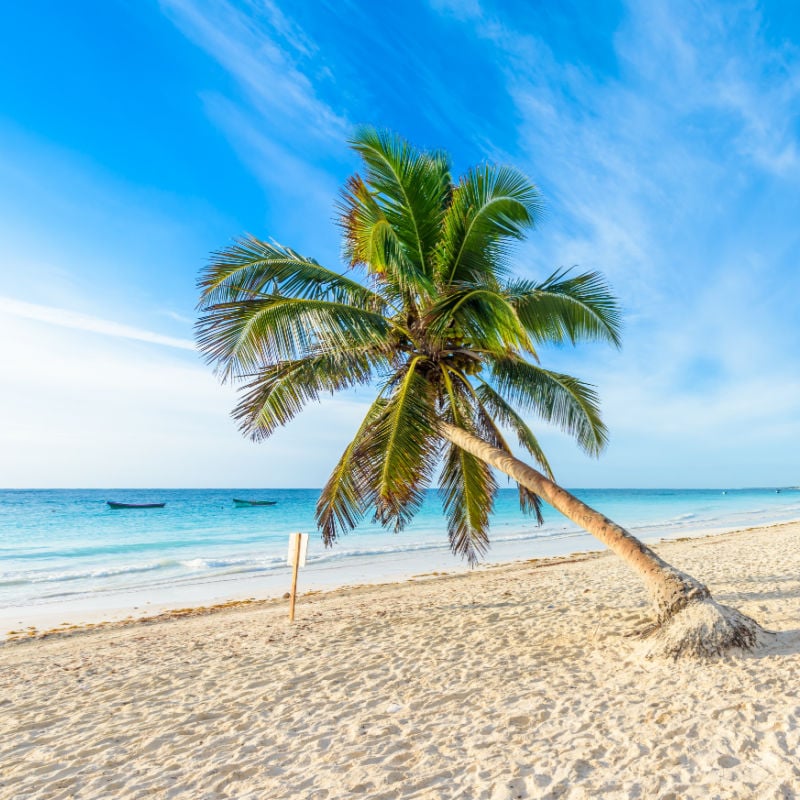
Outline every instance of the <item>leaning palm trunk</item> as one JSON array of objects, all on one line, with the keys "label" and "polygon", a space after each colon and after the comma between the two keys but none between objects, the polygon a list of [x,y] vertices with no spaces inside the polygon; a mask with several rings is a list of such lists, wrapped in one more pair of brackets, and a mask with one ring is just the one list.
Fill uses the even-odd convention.
[{"label": "leaning palm trunk", "polygon": [[757,645],[763,631],[755,621],[734,609],[721,605],[714,601],[707,587],[696,579],[674,568],[621,526],[613,522],[525,463],[468,432],[451,424],[443,422],[439,426],[442,435],[452,443],[499,470],[536,494],[611,549],[639,574],[647,588],[655,611],[656,623],[645,631],[654,637],[651,652],[676,657],[683,654],[706,656],[717,655],[733,647],[750,650]]}]

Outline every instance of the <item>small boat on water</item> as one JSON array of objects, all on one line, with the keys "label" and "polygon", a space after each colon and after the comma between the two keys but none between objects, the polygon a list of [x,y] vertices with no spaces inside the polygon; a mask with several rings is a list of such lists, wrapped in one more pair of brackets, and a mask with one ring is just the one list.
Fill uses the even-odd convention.
[{"label": "small boat on water", "polygon": [[268,506],[274,506],[278,501],[260,500],[250,500],[238,499],[234,498],[233,502],[236,507]]},{"label": "small boat on water", "polygon": [[165,507],[166,503],[152,503],[140,504],[124,503],[111,501],[107,501],[108,506],[112,509],[142,509],[161,508]]}]

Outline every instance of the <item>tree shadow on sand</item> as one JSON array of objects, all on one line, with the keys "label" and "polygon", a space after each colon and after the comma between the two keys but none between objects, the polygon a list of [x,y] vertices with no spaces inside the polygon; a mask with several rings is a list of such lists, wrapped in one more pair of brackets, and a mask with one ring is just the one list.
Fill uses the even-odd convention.
[{"label": "tree shadow on sand", "polygon": [[[749,589],[724,592],[719,592],[715,595],[721,604],[733,606],[770,601],[785,601],[800,598],[800,582],[794,576],[764,576],[747,578],[743,583],[751,585]],[[626,638],[639,639],[642,631],[653,623],[646,603],[643,601],[637,604],[624,603],[613,606],[603,603],[601,608],[596,609],[596,618],[600,628],[606,627],[608,631]],[[497,598],[479,597],[472,599],[466,597],[442,606],[452,612],[522,610],[542,615],[561,614],[567,612],[571,602],[554,598],[544,605],[506,596]],[[771,626],[770,614],[765,610],[762,621],[765,627],[759,635],[759,645],[751,652],[733,651],[732,655],[739,654],[754,658],[785,656],[800,654],[800,627],[783,628]],[[800,621],[800,604],[797,614],[780,614],[777,625]],[[758,584],[767,585],[770,589],[758,590]],[[776,584],[791,584],[782,589],[775,588]]]},{"label": "tree shadow on sand", "polygon": [[[800,604],[796,602],[800,597],[800,582],[795,575],[763,575],[751,576],[739,583],[746,588],[714,593],[717,600],[725,605],[739,607],[749,604],[756,604],[756,616],[764,628],[759,637],[759,645],[747,656],[757,658],[794,655],[800,653],[800,627],[779,627],[783,625],[795,625],[800,619]],[[777,602],[777,607],[758,609],[758,603]],[[780,607],[786,603],[785,609]]]},{"label": "tree shadow on sand", "polygon": [[776,656],[788,656],[800,654],[800,627],[782,630],[773,630],[765,629],[761,635],[762,639],[759,647],[742,655],[750,658],[772,658]]}]

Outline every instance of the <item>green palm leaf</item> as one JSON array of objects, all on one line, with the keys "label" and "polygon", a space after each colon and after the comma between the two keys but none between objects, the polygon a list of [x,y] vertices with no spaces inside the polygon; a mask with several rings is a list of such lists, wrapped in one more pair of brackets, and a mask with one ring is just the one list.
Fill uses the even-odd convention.
[{"label": "green palm leaf", "polygon": [[200,309],[204,310],[213,305],[260,297],[266,293],[281,294],[291,297],[324,300],[352,305],[360,308],[381,311],[386,302],[381,296],[358,282],[324,267],[314,260],[302,256],[289,248],[248,236],[237,240],[227,249],[214,253],[208,266],[202,271],[198,284],[201,290]]},{"label": "green palm leaf", "polygon": [[493,379],[499,393],[516,405],[537,414],[547,421],[556,425],[575,438],[579,446],[589,454],[598,455],[607,443],[607,430],[600,417],[598,396],[593,388],[571,376],[547,370],[518,358],[497,358],[492,361]]},{"label": "green palm leaf", "polygon": [[521,417],[506,400],[486,382],[482,382],[474,389],[481,403],[487,410],[487,414],[497,419],[500,423],[513,431],[516,435],[520,445],[527,451],[550,479],[554,477],[548,460],[536,437]]},{"label": "green palm leaf", "polygon": [[[499,410],[498,418],[511,423],[511,427],[516,428],[520,440],[524,439],[527,446],[533,445],[537,459],[544,462],[548,477],[552,477],[549,466],[533,434],[508,404],[483,381],[477,388],[472,386],[468,377],[449,367],[445,367],[452,385],[462,387],[462,394],[469,395],[471,401],[470,406],[476,432],[478,436],[500,450],[512,455],[512,451],[497,425],[493,416],[494,410]],[[538,524],[543,524],[542,501],[533,491],[518,483],[520,506],[523,513],[536,515]],[[484,403],[484,397],[488,402]]]},{"label": "green palm leaf", "polygon": [[476,564],[489,547],[489,520],[497,487],[491,468],[484,462],[455,445],[447,444],[439,482],[439,491],[447,521],[449,542],[453,552],[465,559],[472,565]]},{"label": "green palm leaf", "polygon": [[354,529],[374,502],[374,483],[366,467],[365,455],[372,447],[371,435],[373,427],[384,415],[388,401],[380,394],[370,407],[356,434],[342,455],[320,494],[316,508],[316,521],[326,546],[330,546],[340,536]]},{"label": "green palm leaf", "polygon": [[424,500],[424,491],[429,484],[438,456],[435,408],[430,385],[423,371],[424,357],[416,356],[392,382],[391,393],[381,416],[370,428],[370,444],[362,454],[365,469],[374,476],[375,520],[399,533],[408,523]]},{"label": "green palm leaf", "polygon": [[351,142],[352,148],[362,156],[366,169],[365,182],[395,233],[402,246],[406,260],[420,276],[432,277],[432,259],[439,240],[441,223],[450,194],[450,178],[448,161],[443,154],[422,152],[412,147],[400,137],[388,132],[366,127],[359,130]]},{"label": "green palm leaf", "polygon": [[[498,485],[488,464],[449,442],[446,447],[439,482],[439,492],[447,521],[449,541],[452,551],[474,565],[489,547],[489,521]],[[453,424],[479,434],[479,427],[474,420],[474,410],[470,401],[468,380],[456,371],[444,367],[441,373],[445,389],[447,404],[444,417]]]},{"label": "green palm leaf", "polygon": [[325,352],[294,361],[282,362],[260,373],[258,377],[244,386],[242,395],[233,413],[242,431],[256,441],[264,440],[279,427],[290,421],[310,402],[317,401],[323,392],[334,392],[361,384],[368,384],[378,369],[388,369],[386,353],[365,348],[360,349]]},{"label": "green palm leaf", "polygon": [[469,171],[453,192],[453,199],[445,218],[437,269],[440,279],[448,283],[459,282],[469,283],[494,281],[504,269],[508,247],[513,241],[523,239],[526,231],[534,226],[542,210],[542,199],[536,187],[522,174],[513,168],[485,165]]},{"label": "green palm leaf", "polygon": [[429,335],[443,342],[455,336],[468,342],[468,346],[474,349],[504,352],[509,349],[523,348],[527,351],[532,347],[529,337],[521,324],[513,307],[503,295],[488,288],[463,287],[446,294],[433,303],[426,312],[424,324]]},{"label": "green palm leaf", "polygon": [[341,225],[344,232],[344,254],[351,266],[365,266],[371,274],[379,276],[382,284],[382,294],[408,302],[421,294],[431,296],[436,292],[432,282],[406,255],[407,251],[381,205],[359,175],[349,178],[344,190],[339,207]]},{"label": "green palm leaf", "polygon": [[[491,415],[483,405],[479,403],[477,409],[479,423],[478,430],[480,437],[512,456],[512,451],[505,440]],[[543,524],[544,520],[542,513],[542,500],[536,493],[521,484],[517,483],[520,507],[523,513],[535,515],[538,525]]]},{"label": "green palm leaf", "polygon": [[265,294],[256,299],[222,303],[210,306],[200,318],[196,326],[196,334],[199,348],[209,362],[214,363],[223,378],[248,376],[262,369],[267,369],[281,361],[296,361],[322,351],[346,350],[355,347],[379,347],[387,341],[390,324],[381,314],[339,302]]},{"label": "green palm leaf", "polygon": [[597,271],[567,277],[569,270],[562,270],[554,273],[543,282],[516,281],[506,286],[506,295],[515,309],[522,324],[536,341],[558,343],[567,340],[574,344],[582,340],[599,340],[609,342],[616,346],[620,346],[621,313],[617,302],[602,276]]}]

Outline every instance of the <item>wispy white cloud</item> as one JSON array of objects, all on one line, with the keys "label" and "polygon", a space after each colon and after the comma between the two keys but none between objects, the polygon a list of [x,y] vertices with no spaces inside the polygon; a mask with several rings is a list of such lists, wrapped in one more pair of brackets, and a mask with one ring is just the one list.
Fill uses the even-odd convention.
[{"label": "wispy white cloud", "polygon": [[[260,184],[269,198],[279,197],[280,213],[270,216],[267,234],[279,238],[292,237],[292,244],[329,263],[339,255],[338,233],[332,221],[333,209],[347,155],[347,140],[353,128],[344,109],[323,98],[323,86],[336,95],[339,87],[318,46],[293,19],[270,0],[237,5],[226,0],[160,0],[163,12],[187,38],[220,64],[234,80],[240,91],[224,92],[201,88],[198,92],[209,120],[224,134],[239,159]],[[308,226],[309,218],[323,220],[323,225]]]},{"label": "wispy white cloud", "polygon": [[[332,175],[287,145],[280,142],[265,132],[267,126],[260,125],[258,118],[237,104],[218,94],[209,93],[202,96],[209,117],[227,136],[239,157],[264,186],[279,192],[285,197],[291,197],[307,222],[312,213],[311,206],[321,219],[330,216],[338,189],[338,182]],[[284,207],[285,212],[292,211]],[[297,202],[302,197],[303,203]]]},{"label": "wispy white cloud", "polygon": [[682,117],[709,111],[729,117],[731,143],[740,156],[768,172],[781,177],[796,177],[800,166],[796,130],[800,114],[800,51],[786,40],[780,43],[767,41],[764,14],[757,4],[745,0],[721,5],[711,2],[680,4],[661,2],[644,4],[630,3],[627,24],[618,39],[619,55],[643,76],[659,98]]},{"label": "wispy white cloud", "polygon": [[242,437],[230,415],[236,396],[232,387],[219,384],[209,370],[179,348],[154,346],[150,338],[97,334],[96,325],[56,327],[33,316],[0,313],[4,389],[0,393],[0,487],[218,486],[321,486],[366,410],[356,395],[345,393],[320,405],[312,404],[292,428],[281,431],[259,446]]},{"label": "wispy white cloud", "polygon": [[162,310],[160,313],[169,318],[184,325],[191,325],[194,323],[194,319],[184,314],[179,313],[172,310],[166,309],[168,310]]},{"label": "wispy white cloud", "polygon": [[[184,34],[218,61],[239,83],[251,103],[271,122],[270,129],[274,134],[290,142],[298,138],[343,141],[350,126],[343,114],[334,110],[320,98],[314,82],[306,70],[315,69],[308,64],[308,59],[321,60],[315,46],[299,27],[270,2],[260,4],[248,3],[243,11],[225,0],[198,3],[193,0],[162,0],[161,7]],[[324,68],[315,65],[318,79]],[[299,67],[298,60],[305,60],[305,70]]]},{"label": "wispy white cloud", "polygon": [[431,6],[441,13],[445,13],[454,17],[460,20],[475,20],[480,19],[484,16],[484,12],[479,1],[480,0],[431,0]]},{"label": "wispy white cloud", "polygon": [[195,344],[191,340],[172,337],[65,309],[25,302],[17,299],[0,296],[0,313],[46,323],[50,325],[84,331],[105,336],[129,339],[186,350],[195,350]]}]

